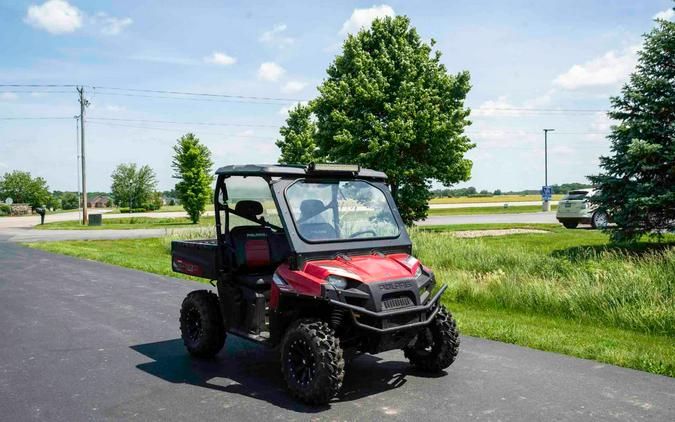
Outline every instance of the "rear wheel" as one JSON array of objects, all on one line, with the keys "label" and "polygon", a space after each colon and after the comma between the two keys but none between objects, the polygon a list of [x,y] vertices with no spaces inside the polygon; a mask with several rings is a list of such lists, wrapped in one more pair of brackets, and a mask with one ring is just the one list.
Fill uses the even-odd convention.
[{"label": "rear wheel", "polygon": [[183,341],[188,351],[194,356],[204,358],[212,357],[220,351],[224,344],[226,335],[217,297],[214,293],[206,290],[201,290],[189,293],[182,303],[180,318],[180,327]]},{"label": "rear wheel", "polygon": [[608,215],[605,211],[599,210],[593,214],[591,221],[591,224],[594,229],[602,229],[606,227],[607,227],[609,218],[608,219]]},{"label": "rear wheel", "polygon": [[569,229],[573,229],[577,227],[579,223],[576,221],[566,221],[562,223],[564,227]]},{"label": "rear wheel", "polygon": [[343,353],[338,340],[327,323],[314,319],[305,319],[294,323],[286,332],[281,349],[281,369],[288,387],[292,394],[305,402],[312,404],[325,404],[336,395],[340,388],[344,377],[344,364]]},{"label": "rear wheel", "polygon": [[444,306],[440,305],[440,309],[432,323],[420,331],[416,342],[413,346],[404,349],[405,356],[409,359],[410,363],[422,370],[432,372],[438,372],[450,366],[455,360],[458,353],[460,343],[459,334],[455,321],[450,313],[446,310]]}]

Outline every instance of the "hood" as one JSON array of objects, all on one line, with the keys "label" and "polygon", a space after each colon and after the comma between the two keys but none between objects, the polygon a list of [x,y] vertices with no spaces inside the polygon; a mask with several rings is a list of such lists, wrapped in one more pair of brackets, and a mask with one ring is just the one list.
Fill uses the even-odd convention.
[{"label": "hood", "polygon": [[406,254],[394,254],[390,255],[367,255],[363,256],[339,257],[333,260],[323,260],[307,262],[303,271],[321,279],[325,278],[330,274],[336,275],[357,280],[365,283],[378,281],[393,280],[413,277],[420,263],[414,258]]}]

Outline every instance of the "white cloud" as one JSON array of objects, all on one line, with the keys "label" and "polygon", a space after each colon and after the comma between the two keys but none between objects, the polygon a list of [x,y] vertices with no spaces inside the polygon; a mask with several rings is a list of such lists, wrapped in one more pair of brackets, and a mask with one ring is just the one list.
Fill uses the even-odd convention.
[{"label": "white cloud", "polygon": [[638,46],[633,46],[620,53],[613,51],[609,51],[602,56],[589,61],[581,65],[578,64],[573,66],[566,72],[560,75],[554,80],[554,84],[564,89],[573,90],[584,87],[611,85],[623,82],[630,74],[634,70],[637,63],[637,56]]},{"label": "white cloud", "polygon": [[384,4],[379,6],[373,6],[369,8],[359,9],[354,9],[350,18],[344,22],[339,34],[344,35],[351,33],[355,33],[364,28],[369,28],[373,21],[377,18],[387,17],[387,16],[391,17],[395,16],[395,12],[391,6]]},{"label": "white cloud", "polygon": [[306,87],[307,83],[299,81],[288,81],[282,86],[281,91],[281,92],[286,93],[295,93],[300,91]]},{"label": "white cloud", "polygon": [[474,116],[520,116],[528,111],[521,109],[525,107],[518,107],[508,101],[507,96],[501,96],[494,100],[489,100],[484,102],[478,107],[472,110],[471,114]]},{"label": "white cloud", "polygon": [[285,73],[285,71],[282,67],[277,64],[273,62],[265,62],[260,65],[258,72],[258,78],[265,81],[274,82],[278,81]]},{"label": "white cloud", "polygon": [[204,61],[207,63],[215,64],[219,65],[226,66],[234,64],[237,60],[233,57],[221,52],[216,52],[214,51],[210,56],[204,57]]},{"label": "white cloud", "polygon": [[671,8],[665,10],[658,13],[653,16],[653,19],[658,19],[669,20],[667,21],[673,20],[674,17],[675,19],[675,9]]},{"label": "white cloud", "polygon": [[2,92],[4,93],[0,94],[0,100],[15,100],[19,98],[17,94],[12,92]]},{"label": "white cloud", "polygon": [[64,0],[49,0],[41,5],[31,5],[28,9],[27,14],[24,21],[36,28],[45,30],[53,34],[70,33],[81,27],[83,23],[83,15],[81,11]]},{"label": "white cloud", "polygon": [[100,32],[104,35],[110,36],[114,36],[120,34],[125,28],[133,23],[133,21],[130,17],[120,18],[110,16],[103,12],[98,12],[92,20],[93,24],[100,27]]},{"label": "white cloud", "polygon": [[260,36],[259,41],[266,44],[275,46],[281,48],[287,47],[295,42],[295,38],[283,35],[287,28],[287,24],[279,24],[274,26],[271,30],[265,32]]},{"label": "white cloud", "polygon": [[279,109],[278,114],[282,116],[286,117],[290,111],[298,105],[306,106],[308,103],[308,101],[299,101],[301,102],[294,103],[287,106],[285,106]]}]

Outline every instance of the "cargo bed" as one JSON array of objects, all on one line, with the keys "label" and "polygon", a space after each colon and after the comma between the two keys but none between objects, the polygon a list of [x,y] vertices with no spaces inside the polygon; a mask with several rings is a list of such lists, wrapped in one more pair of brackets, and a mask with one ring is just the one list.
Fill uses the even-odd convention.
[{"label": "cargo bed", "polygon": [[218,246],[217,239],[201,239],[197,240],[178,240],[172,241],[171,247],[172,263],[172,270],[178,272],[193,276],[210,279],[218,279],[222,265],[222,252]]}]

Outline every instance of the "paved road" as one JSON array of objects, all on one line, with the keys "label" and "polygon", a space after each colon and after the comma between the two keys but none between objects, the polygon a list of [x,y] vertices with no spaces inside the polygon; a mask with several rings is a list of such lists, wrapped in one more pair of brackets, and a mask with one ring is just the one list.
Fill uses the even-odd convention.
[{"label": "paved road", "polygon": [[[89,209],[89,214],[99,213],[103,214],[103,219],[116,218],[142,217],[159,218],[170,218],[187,217],[187,213],[183,211],[161,212],[152,212],[128,214],[110,213],[109,210],[93,209]],[[0,217],[0,229],[7,228],[27,228],[40,224],[40,217],[36,215],[29,216],[9,217]],[[45,222],[76,221],[81,217],[78,212],[63,212],[65,213],[50,214],[45,217]],[[204,216],[214,216],[214,211],[205,211]]]},{"label": "paved road", "polygon": [[284,390],[275,354],[230,336],[225,350],[210,362],[189,359],[179,339],[178,310],[185,293],[204,285],[31,250],[0,240],[0,320],[3,326],[0,347],[0,407],[3,421],[47,420],[52,421],[81,421],[119,419],[171,421],[200,420],[236,421],[291,420],[418,420],[423,421],[474,420],[629,420],[672,421],[675,417],[675,380],[664,377],[471,337],[463,337],[460,357],[444,376],[428,378],[407,366],[400,351],[358,358],[348,367],[342,395],[328,406],[316,408],[295,403]]},{"label": "paved road", "polygon": [[102,240],[132,238],[161,237],[165,232],[165,229],[144,229],[122,230],[37,230],[29,228],[0,228],[0,233],[8,238],[9,241],[26,243],[27,242],[62,241],[63,240]]},{"label": "paved road", "polygon": [[503,223],[550,223],[557,224],[558,222],[555,217],[555,212],[538,212],[534,213],[497,214],[452,215],[450,216],[429,216],[426,220],[417,222],[416,225],[445,225],[468,224]]},{"label": "paved road", "polygon": [[[472,208],[477,207],[481,208],[490,207],[502,207],[508,203],[509,207],[518,206],[523,206],[542,205],[542,201],[517,201],[513,202],[496,202],[474,203],[465,203],[433,204],[429,204],[430,209],[444,209],[467,208]],[[550,204],[553,205],[557,205],[559,201],[551,201]]]},{"label": "paved road", "polygon": [[[151,237],[159,237],[165,234],[165,229],[104,230],[33,230],[31,223],[22,227],[14,226],[0,226],[0,233],[13,242],[34,242],[68,240],[98,240]],[[440,216],[431,216],[427,220],[418,222],[417,225],[442,225],[496,223],[558,223],[553,212],[546,213],[540,212],[538,213],[508,214],[487,214]],[[147,213],[147,215],[164,217],[175,213]],[[173,231],[180,230],[191,230],[187,229],[172,229]],[[16,217],[20,218],[30,218],[28,217]]]}]

